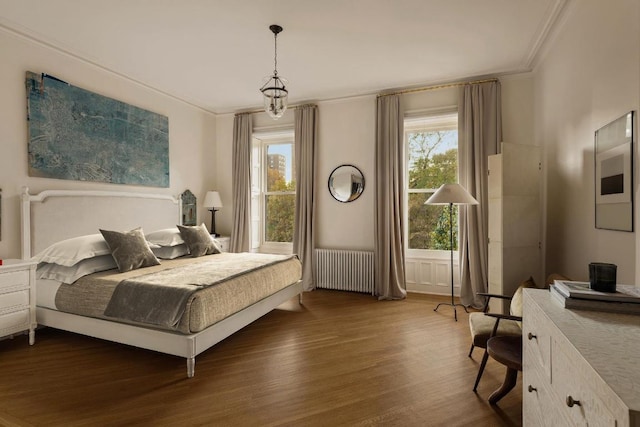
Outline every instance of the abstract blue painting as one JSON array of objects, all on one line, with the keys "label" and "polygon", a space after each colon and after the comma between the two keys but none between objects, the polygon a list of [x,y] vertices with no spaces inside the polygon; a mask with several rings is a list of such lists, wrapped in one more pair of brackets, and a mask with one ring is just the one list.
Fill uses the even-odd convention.
[{"label": "abstract blue painting", "polygon": [[169,187],[169,158],[168,117],[73,86],[52,76],[26,72],[29,170],[29,176],[73,180],[102,182],[159,187]]}]

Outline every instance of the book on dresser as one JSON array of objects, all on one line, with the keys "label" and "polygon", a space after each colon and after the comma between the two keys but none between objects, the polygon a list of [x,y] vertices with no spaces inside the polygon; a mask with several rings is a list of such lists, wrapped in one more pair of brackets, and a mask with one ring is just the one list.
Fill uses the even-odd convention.
[{"label": "book on dresser", "polygon": [[640,314],[640,296],[639,289],[630,285],[617,285],[617,292],[613,293],[607,293],[590,290],[588,282],[573,282],[556,280],[550,287],[550,292],[553,298],[564,307],[570,309],[576,309],[600,311],[629,314]]}]

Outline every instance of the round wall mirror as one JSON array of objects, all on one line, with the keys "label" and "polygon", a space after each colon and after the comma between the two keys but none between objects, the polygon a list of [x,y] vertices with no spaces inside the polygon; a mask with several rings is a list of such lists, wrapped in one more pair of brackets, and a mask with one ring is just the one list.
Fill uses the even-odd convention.
[{"label": "round wall mirror", "polygon": [[356,200],[363,192],[365,184],[365,180],[361,171],[355,166],[348,164],[337,166],[331,173],[328,180],[328,187],[331,195],[339,202],[346,203]]}]

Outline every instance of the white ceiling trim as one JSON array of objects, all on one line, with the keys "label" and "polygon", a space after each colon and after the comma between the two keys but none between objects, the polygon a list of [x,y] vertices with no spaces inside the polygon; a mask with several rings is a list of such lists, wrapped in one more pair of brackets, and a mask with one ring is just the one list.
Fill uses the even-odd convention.
[{"label": "white ceiling trim", "polygon": [[[37,35],[32,31],[17,24],[11,22],[0,17],[0,31],[27,42],[43,48],[51,50],[68,57],[96,68],[132,83],[143,88],[172,99],[206,113],[215,115],[215,111],[210,111],[187,99],[162,90],[106,66],[96,61],[88,59],[75,52],[71,48],[63,47],[62,43],[59,44],[45,41],[41,35]],[[53,75],[69,84],[75,86],[73,82],[59,75]],[[39,70],[29,70],[37,73],[41,73],[47,71]]]}]

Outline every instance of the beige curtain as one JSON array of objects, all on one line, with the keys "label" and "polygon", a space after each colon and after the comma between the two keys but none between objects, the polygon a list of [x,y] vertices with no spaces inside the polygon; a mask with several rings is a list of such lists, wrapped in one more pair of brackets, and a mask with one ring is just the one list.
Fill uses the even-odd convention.
[{"label": "beige curtain", "polygon": [[246,252],[250,250],[250,214],[251,192],[251,157],[252,135],[252,116],[249,112],[235,115],[234,122],[232,164],[233,223],[230,241],[230,252]]},{"label": "beige curtain", "polygon": [[466,306],[481,307],[484,301],[482,297],[477,297],[476,292],[486,292],[488,281],[488,192],[487,185],[488,156],[499,153],[502,139],[501,110],[501,90],[500,81],[463,85],[459,106],[459,168],[460,182],[480,204],[475,206],[460,206],[460,228],[461,302]]},{"label": "beige curtain", "polygon": [[377,100],[376,141],[375,162],[376,166],[375,217],[375,261],[374,276],[376,292],[379,299],[401,299],[406,297],[404,238],[403,229],[403,192],[404,184],[403,175],[404,171],[403,156],[403,113],[400,95],[379,96]]},{"label": "beige curtain", "polygon": [[314,223],[316,208],[316,192],[315,183],[318,130],[318,111],[316,105],[306,105],[295,108],[295,160],[296,194],[293,246],[293,253],[297,254],[302,263],[302,279],[304,289],[308,291],[314,288],[314,274],[315,270],[313,253],[315,246],[315,228]]}]

